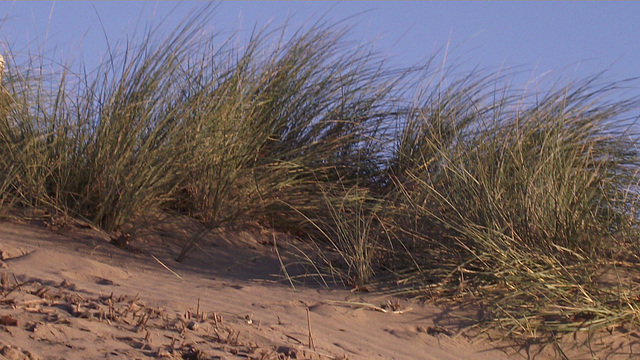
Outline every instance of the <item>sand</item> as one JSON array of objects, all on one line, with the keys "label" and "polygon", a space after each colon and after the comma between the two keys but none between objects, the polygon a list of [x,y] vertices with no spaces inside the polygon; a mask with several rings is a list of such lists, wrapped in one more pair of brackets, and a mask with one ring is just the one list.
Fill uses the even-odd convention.
[{"label": "sand", "polygon": [[[354,292],[340,286],[329,289],[311,281],[291,287],[283,276],[280,261],[293,261],[287,254],[294,248],[284,237],[264,230],[248,229],[210,234],[183,264],[173,261],[190,230],[187,225],[155,226],[120,247],[114,246],[104,234],[77,223],[46,227],[35,223],[1,222],[0,227],[0,276],[0,359],[302,359],[491,359],[526,358],[526,351],[515,349],[505,342],[491,342],[485,337],[470,339],[458,332],[461,323],[452,311],[432,305],[377,293]],[[588,351],[577,351],[571,356],[592,358]],[[544,351],[535,358],[553,358],[556,354]],[[274,251],[273,238],[278,239],[279,252]]]}]

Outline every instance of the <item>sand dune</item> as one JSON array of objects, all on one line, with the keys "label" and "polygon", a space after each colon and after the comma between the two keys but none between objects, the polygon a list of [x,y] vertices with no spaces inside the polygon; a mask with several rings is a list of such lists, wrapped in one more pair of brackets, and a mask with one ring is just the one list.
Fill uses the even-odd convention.
[{"label": "sand dune", "polygon": [[0,247],[2,283],[0,294],[0,359],[142,359],[147,358],[190,359],[501,359],[522,357],[504,343],[491,343],[485,339],[471,340],[456,334],[457,330],[451,313],[435,306],[371,293],[357,293],[342,289],[327,289],[310,283],[293,289],[282,280],[280,262],[268,240],[269,236],[258,231],[240,231],[233,234],[213,234],[184,264],[173,261],[179,249],[179,239],[171,229],[155,229],[155,234],[132,241],[128,250],[113,246],[104,235],[92,230],[71,225],[56,231],[35,224],[0,223]]}]

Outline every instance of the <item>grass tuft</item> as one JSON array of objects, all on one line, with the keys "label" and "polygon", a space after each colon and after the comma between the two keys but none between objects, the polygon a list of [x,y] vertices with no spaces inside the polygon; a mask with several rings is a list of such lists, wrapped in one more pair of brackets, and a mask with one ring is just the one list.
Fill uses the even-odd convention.
[{"label": "grass tuft", "polygon": [[623,260],[637,261],[637,249],[626,246],[638,235],[636,198],[637,171],[640,158],[633,126],[622,125],[622,119],[637,109],[637,101],[604,102],[614,88],[595,88],[595,78],[547,94],[526,106],[520,97],[482,92],[483,81],[462,86],[455,84],[443,94],[431,98],[411,117],[399,144],[394,165],[399,207],[408,211],[397,217],[397,226],[411,229],[409,238],[415,242],[414,253],[422,249],[432,254],[422,256],[421,276],[413,278],[419,289],[426,280],[436,278],[450,296],[462,296],[486,307],[485,320],[506,330],[507,334],[534,337],[544,332],[557,333],[604,327],[620,321],[637,321],[637,299],[632,298],[639,285],[630,281],[615,289],[603,287],[600,275],[615,265],[633,274],[633,266]]}]

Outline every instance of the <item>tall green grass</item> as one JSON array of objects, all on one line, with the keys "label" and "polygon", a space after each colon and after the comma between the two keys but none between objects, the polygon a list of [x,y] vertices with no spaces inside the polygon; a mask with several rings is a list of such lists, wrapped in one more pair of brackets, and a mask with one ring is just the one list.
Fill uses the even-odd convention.
[{"label": "tall green grass", "polygon": [[597,77],[545,93],[528,94],[505,87],[507,77],[491,73],[452,77],[425,66],[403,69],[395,68],[369,46],[348,42],[349,27],[342,23],[311,22],[292,32],[287,26],[256,29],[244,47],[237,46],[235,35],[225,38],[203,32],[214,11],[206,6],[165,36],[163,26],[151,27],[140,37],[114,44],[95,71],[75,71],[71,63],[47,74],[44,55],[16,64],[19,54],[7,54],[8,65],[0,95],[0,211],[6,215],[17,209],[42,209],[85,219],[108,232],[125,231],[137,218],[151,212],[175,212],[199,220],[203,229],[186,242],[177,260],[183,261],[208,231],[229,224],[253,220],[319,244],[314,267],[360,289],[388,274],[395,276],[401,291],[450,299],[474,299],[487,309],[485,321],[505,328],[509,334],[525,336],[600,327],[624,321],[637,321],[637,284],[629,282],[603,288],[600,273],[612,268],[629,273],[638,259],[638,166],[637,131],[622,120],[637,118],[638,99],[611,100],[619,84],[600,83]]},{"label": "tall green grass", "polygon": [[183,136],[177,115],[181,109],[170,106],[181,82],[179,70],[187,49],[191,28],[183,27],[178,29],[159,45],[151,41],[154,28],[149,31],[147,41],[137,46],[127,44],[119,53],[110,52],[100,66],[92,73],[71,73],[71,63],[61,66],[61,72],[44,73],[44,57],[32,57],[26,65],[10,64],[8,77],[3,83],[11,101],[2,151],[12,153],[10,163],[16,167],[16,172],[9,186],[16,204],[23,206],[43,206],[85,218],[107,231],[117,230],[141,211],[157,207],[169,198],[181,174],[171,167],[180,154],[170,140]]},{"label": "tall green grass", "polygon": [[[6,176],[7,202],[21,206],[43,206],[85,218],[106,231],[118,231],[146,211],[174,210],[197,219],[208,229],[248,219],[262,219],[280,229],[300,234],[315,229],[307,219],[325,204],[325,190],[339,179],[344,186],[352,186],[382,171],[375,155],[383,145],[375,140],[390,119],[396,117],[394,95],[409,70],[386,69],[383,58],[371,51],[371,46],[347,42],[347,26],[340,23],[310,23],[291,34],[287,27],[257,29],[243,48],[233,47],[235,34],[226,39],[200,32],[213,13],[204,10],[186,21],[167,36],[158,38],[162,26],[149,28],[138,43],[125,41],[113,45],[100,66],[94,72],[71,73],[72,64],[65,65],[61,73],[33,74],[34,63],[45,61],[37,58],[22,68],[11,63],[6,84],[13,111],[8,117],[3,151],[12,153],[3,171],[18,171]],[[206,229],[188,242],[179,257],[181,261],[205,233]]]},{"label": "tall green grass", "polygon": [[454,83],[447,91],[434,93],[413,115],[400,139],[393,169],[400,207],[405,212],[396,218],[396,225],[410,230],[404,240],[416,243],[413,252],[427,251],[431,254],[420,255],[422,276],[406,277],[404,281],[415,279],[419,288],[435,277],[450,296],[464,295],[487,308],[485,319],[521,336],[534,336],[543,330],[557,332],[593,329],[622,321],[637,321],[637,300],[633,296],[639,284],[627,283],[615,289],[603,287],[599,275],[615,263],[622,272],[633,271],[633,266],[619,261],[632,258],[637,262],[637,246],[628,247],[638,239],[637,196],[637,173],[640,157],[637,147],[637,131],[625,119],[637,112],[637,100],[606,101],[615,94],[614,86],[597,87],[597,77],[536,97],[534,102],[526,96],[514,96],[508,91],[486,91],[486,82],[469,77],[465,83]]}]

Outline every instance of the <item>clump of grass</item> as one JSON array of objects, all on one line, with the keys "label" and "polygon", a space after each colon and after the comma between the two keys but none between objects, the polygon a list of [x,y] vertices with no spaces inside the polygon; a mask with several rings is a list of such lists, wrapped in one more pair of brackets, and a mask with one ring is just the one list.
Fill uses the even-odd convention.
[{"label": "clump of grass", "polygon": [[394,98],[401,81],[411,70],[386,69],[384,60],[367,46],[347,42],[348,27],[340,23],[310,23],[289,36],[287,27],[257,29],[243,48],[234,47],[233,36],[218,42],[216,35],[199,33],[213,13],[200,10],[166,37],[158,37],[163,26],[151,27],[138,41],[115,43],[97,70],[75,75],[69,63],[60,74],[33,73],[33,63],[44,59],[32,57],[25,66],[14,66],[10,91],[15,107],[3,132],[5,151],[13,154],[5,164],[7,196],[3,203],[38,207],[45,206],[87,219],[107,232],[120,231],[145,211],[174,210],[200,220],[205,229],[188,242],[178,258],[182,259],[209,229],[248,219],[263,219],[277,228],[301,234],[315,229],[301,214],[323,213],[330,218],[325,191],[338,179],[345,187],[360,183],[366,173],[375,176],[381,172],[380,162],[375,155],[382,146],[374,140],[395,115]]},{"label": "clump of grass", "polygon": [[[321,277],[327,276],[358,289],[366,289],[366,286],[373,277],[378,259],[376,252],[380,250],[382,237],[385,233],[381,221],[384,217],[384,202],[379,198],[374,197],[368,189],[355,185],[350,188],[323,189],[325,208],[321,208],[312,215],[300,212],[301,216],[314,228],[311,234],[315,235],[314,240],[320,244],[328,245],[329,252],[318,249],[313,266]],[[319,269],[327,270],[326,274],[321,273]],[[306,255],[304,259],[311,260]]]},{"label": "clump of grass", "polygon": [[[266,55],[266,45],[274,33],[258,32],[236,62],[225,64],[221,72],[206,72],[207,62],[197,65],[195,87],[189,89],[181,102],[195,105],[189,112],[191,121],[196,124],[189,157],[184,163],[185,180],[174,205],[201,219],[207,228],[214,228],[226,222],[252,218],[262,218],[278,229],[299,234],[316,231],[305,218],[312,212],[327,214],[328,209],[324,207],[327,194],[323,191],[339,179],[345,187],[357,184],[365,173],[374,174],[381,171],[375,155],[381,145],[373,140],[388,120],[395,116],[392,96],[400,81],[410,70],[396,72],[384,70],[383,60],[363,47],[352,48],[345,40],[346,29],[335,24],[316,24],[304,31],[298,31],[286,43],[282,40]],[[206,231],[191,240],[179,258],[183,259],[188,251]]]},{"label": "clump of grass", "polygon": [[179,69],[190,46],[189,39],[198,22],[196,17],[193,22],[177,29],[163,42],[152,41],[155,29],[151,29],[139,47],[126,47],[109,53],[103,63],[94,72],[77,75],[70,72],[71,65],[64,66],[62,72],[48,74],[33,69],[47,69],[42,64],[44,57],[29,56],[27,63],[10,67],[11,72],[5,86],[12,100],[11,110],[7,118],[7,126],[3,128],[4,151],[12,154],[11,162],[15,167],[15,174],[9,182],[9,195],[18,206],[44,206],[76,216],[85,218],[106,231],[117,230],[141,212],[160,207],[166,201],[181,174],[172,167],[181,151],[172,140],[182,135],[177,108],[170,106],[180,85]]},{"label": "clump of grass", "polygon": [[602,288],[597,274],[620,259],[620,251],[629,240],[637,238],[638,221],[635,203],[638,166],[640,162],[636,133],[622,122],[624,116],[637,109],[636,100],[607,102],[614,87],[595,88],[596,78],[566,87],[527,104],[528,97],[514,97],[506,91],[499,94],[482,90],[485,81],[475,82],[471,76],[463,86],[455,84],[446,91],[434,93],[410,120],[401,138],[393,167],[400,197],[400,208],[409,209],[408,215],[399,216],[400,226],[410,228],[416,254],[422,249],[432,253],[415,257],[422,260],[421,271],[449,285],[449,295],[467,294],[487,308],[485,320],[502,327],[510,334],[534,337],[542,332],[565,332],[602,327],[621,321],[636,321],[638,313],[634,292],[638,286],[628,283],[626,288]]}]

